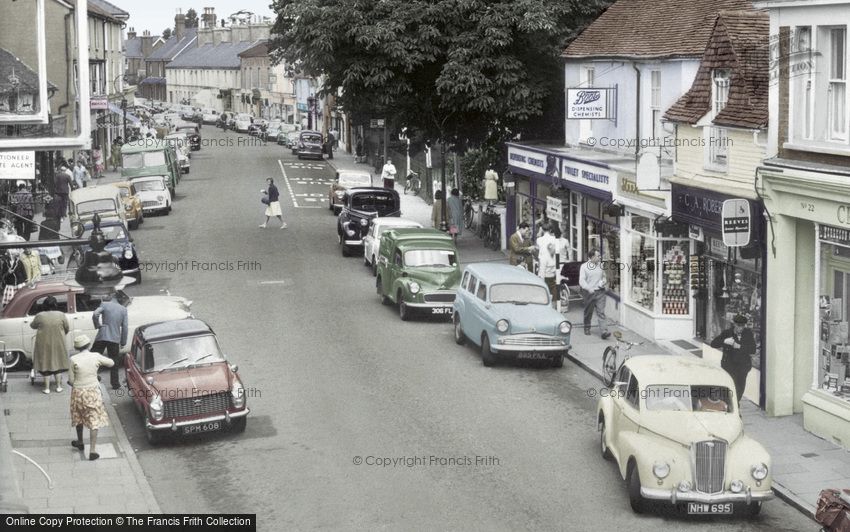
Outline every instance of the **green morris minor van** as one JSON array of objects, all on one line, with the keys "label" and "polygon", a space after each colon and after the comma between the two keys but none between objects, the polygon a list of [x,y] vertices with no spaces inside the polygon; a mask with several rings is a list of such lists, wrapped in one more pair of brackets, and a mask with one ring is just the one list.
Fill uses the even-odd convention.
[{"label": "green morris minor van", "polygon": [[123,144],[121,149],[122,159],[122,176],[127,180],[138,177],[156,175],[164,176],[172,196],[180,179],[180,169],[175,146],[171,143],[162,139],[145,138]]}]

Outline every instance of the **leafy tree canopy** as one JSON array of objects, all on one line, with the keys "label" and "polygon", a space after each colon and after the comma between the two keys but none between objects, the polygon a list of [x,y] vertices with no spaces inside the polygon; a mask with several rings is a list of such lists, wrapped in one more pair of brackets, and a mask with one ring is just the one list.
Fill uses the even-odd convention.
[{"label": "leafy tree canopy", "polygon": [[307,75],[324,75],[324,91],[335,93],[342,88],[338,101],[353,118],[385,117],[397,125],[405,125],[427,137],[447,141],[460,151],[486,140],[510,138],[543,114],[547,100],[563,100],[562,52],[571,37],[612,1],[606,0],[275,0],[273,6],[278,16],[272,34],[272,56],[278,61],[296,62]]},{"label": "leafy tree canopy", "polygon": [[193,8],[189,8],[186,13],[185,20],[185,28],[198,28],[198,16],[197,11]]},{"label": "leafy tree canopy", "polygon": [[166,40],[170,38],[172,34],[172,29],[170,28],[166,28],[162,33],[162,37]]}]

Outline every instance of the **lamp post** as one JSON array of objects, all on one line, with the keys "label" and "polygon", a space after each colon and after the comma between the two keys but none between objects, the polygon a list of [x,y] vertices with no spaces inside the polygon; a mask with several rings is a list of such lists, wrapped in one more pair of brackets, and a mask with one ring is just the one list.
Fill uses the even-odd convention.
[{"label": "lamp post", "polygon": [[[122,138],[126,140],[127,138],[127,101],[122,87],[121,94],[121,105],[123,112],[123,134]],[[125,75],[122,74],[115,77],[113,81],[113,86],[115,93],[120,92],[116,85],[118,79],[122,79],[126,83],[127,79]]]}]

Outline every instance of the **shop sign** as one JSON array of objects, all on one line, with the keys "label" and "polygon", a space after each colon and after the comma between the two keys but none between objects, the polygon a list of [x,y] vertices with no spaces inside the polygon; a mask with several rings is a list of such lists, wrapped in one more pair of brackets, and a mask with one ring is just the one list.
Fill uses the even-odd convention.
[{"label": "shop sign", "polygon": [[567,119],[607,119],[612,118],[609,103],[616,90],[611,88],[567,88]]},{"label": "shop sign", "polygon": [[710,238],[710,243],[709,250],[711,254],[717,257],[721,257],[725,259],[728,254],[728,248],[724,244],[722,240],[717,238]]},{"label": "shop sign", "polygon": [[35,179],[35,151],[7,151],[5,152],[0,152],[0,179],[17,180],[30,180]]},{"label": "shop sign", "polygon": [[561,199],[550,196],[547,199],[547,203],[546,214],[549,219],[554,221],[561,222],[562,220],[562,203]]},{"label": "shop sign", "polygon": [[558,158],[553,155],[549,155],[508,145],[508,162],[509,166],[547,176],[560,177],[558,170]]},{"label": "shop sign", "polygon": [[104,110],[108,109],[108,98],[105,96],[92,96],[90,100],[90,110]]},{"label": "shop sign", "polygon": [[704,242],[704,235],[703,230],[701,227],[691,224],[689,227],[689,238],[696,241]]},{"label": "shop sign", "polygon": [[565,159],[562,162],[562,175],[564,180],[607,192],[613,192],[614,186],[617,180],[617,173],[609,169]]},{"label": "shop sign", "polygon": [[370,122],[370,128],[374,129],[378,129],[386,127],[385,126],[385,119],[371,119]]},{"label": "shop sign", "polygon": [[722,232],[724,244],[729,247],[741,247],[746,246],[750,243],[751,227],[751,214],[749,201],[745,199],[728,199],[723,202],[722,211]]}]

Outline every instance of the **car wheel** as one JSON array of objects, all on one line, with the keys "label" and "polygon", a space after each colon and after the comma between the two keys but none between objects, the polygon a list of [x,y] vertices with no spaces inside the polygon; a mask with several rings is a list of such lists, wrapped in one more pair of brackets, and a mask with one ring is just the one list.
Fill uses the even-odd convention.
[{"label": "car wheel", "polygon": [[245,431],[247,422],[247,416],[243,416],[235,419],[231,422],[230,431],[236,433],[242,433]]},{"label": "car wheel", "polygon": [[564,363],[564,355],[562,354],[558,354],[552,359],[551,364],[552,362],[552,367],[557,368],[562,368]]},{"label": "car wheel", "polygon": [[606,437],[607,435],[604,417],[599,421],[600,442],[601,456],[606,460],[611,460],[613,456],[608,447],[606,441]]},{"label": "car wheel", "polygon": [[377,277],[377,268],[376,259],[374,255],[372,257],[371,263],[371,267],[373,276]]},{"label": "car wheel", "polygon": [[627,479],[630,506],[634,512],[639,514],[644,512],[645,508],[645,501],[640,492],[641,488],[641,484],[638,469],[635,462],[631,462],[628,470]]},{"label": "car wheel", "polygon": [[453,314],[454,332],[454,337],[456,344],[461,345],[465,344],[465,337],[458,314],[456,312]]},{"label": "car wheel", "polygon": [[17,367],[21,360],[21,353],[17,351],[6,351],[2,353],[2,357],[5,364],[7,371]]},{"label": "car wheel", "polygon": [[144,216],[143,212],[141,213],[140,214],[138,223],[141,224],[145,223],[144,222]]},{"label": "car wheel", "polygon": [[128,229],[133,230],[139,229],[138,228],[139,224],[139,220],[138,218],[132,222],[131,221],[128,225]]},{"label": "car wheel", "polygon": [[491,367],[495,364],[495,356],[490,347],[489,337],[485,334],[482,339],[481,350],[482,362],[484,366]]},{"label": "car wheel", "polygon": [[297,156],[298,160],[302,160],[302,156],[300,155]]},{"label": "car wheel", "polygon": [[408,321],[410,318],[410,313],[411,315],[410,309],[406,304],[403,298],[401,291],[399,291],[397,297],[398,304],[399,316],[402,321]]}]

